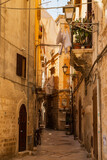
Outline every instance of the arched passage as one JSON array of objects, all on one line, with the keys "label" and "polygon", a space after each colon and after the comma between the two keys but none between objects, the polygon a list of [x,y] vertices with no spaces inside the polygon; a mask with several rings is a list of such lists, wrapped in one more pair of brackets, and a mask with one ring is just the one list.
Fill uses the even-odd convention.
[{"label": "arched passage", "polygon": [[26,134],[27,128],[26,130],[27,126],[27,115],[26,108],[24,104],[22,104],[19,112],[19,151],[22,151],[26,150]]}]

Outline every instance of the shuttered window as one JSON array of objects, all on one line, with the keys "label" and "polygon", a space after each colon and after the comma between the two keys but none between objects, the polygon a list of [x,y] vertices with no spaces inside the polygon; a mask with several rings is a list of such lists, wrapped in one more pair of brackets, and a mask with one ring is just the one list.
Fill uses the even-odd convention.
[{"label": "shuttered window", "polygon": [[17,61],[16,74],[19,76],[26,78],[26,58],[23,56],[17,53]]},{"label": "shuttered window", "polygon": [[[91,23],[92,19],[92,0],[88,0],[89,4],[87,6],[87,17],[90,21]],[[90,2],[91,2],[91,3],[90,4]]]},{"label": "shuttered window", "polygon": [[81,0],[75,0],[75,4],[80,4],[81,2]]},{"label": "shuttered window", "polygon": [[82,0],[75,0],[76,8],[77,6],[80,7],[81,1]]}]

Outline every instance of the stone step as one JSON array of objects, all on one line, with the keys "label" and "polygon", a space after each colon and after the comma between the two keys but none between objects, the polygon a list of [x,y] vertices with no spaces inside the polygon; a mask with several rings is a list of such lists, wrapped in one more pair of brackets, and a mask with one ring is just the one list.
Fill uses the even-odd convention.
[{"label": "stone step", "polygon": [[29,155],[31,151],[27,150],[24,150],[26,151],[18,152],[18,156],[22,157],[23,156]]}]

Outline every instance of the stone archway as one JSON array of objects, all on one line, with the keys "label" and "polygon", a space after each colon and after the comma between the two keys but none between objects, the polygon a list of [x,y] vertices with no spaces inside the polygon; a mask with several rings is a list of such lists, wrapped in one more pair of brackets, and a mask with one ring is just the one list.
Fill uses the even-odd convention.
[{"label": "stone archway", "polygon": [[19,115],[19,152],[22,151],[26,150],[26,140],[27,126],[27,115],[26,108],[24,104],[22,104],[20,108]]}]

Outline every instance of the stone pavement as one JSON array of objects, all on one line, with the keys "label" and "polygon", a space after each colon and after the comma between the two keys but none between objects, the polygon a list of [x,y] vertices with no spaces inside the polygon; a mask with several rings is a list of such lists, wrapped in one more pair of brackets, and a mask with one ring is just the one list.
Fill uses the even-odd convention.
[{"label": "stone pavement", "polygon": [[64,131],[45,130],[44,130],[42,136],[42,144],[37,146],[37,151],[33,152],[33,155],[29,155],[22,157],[11,159],[14,160],[60,160],[92,160],[87,158],[87,153],[83,147],[81,147],[78,141],[79,140],[74,140],[73,136],[71,135],[66,135]]}]

